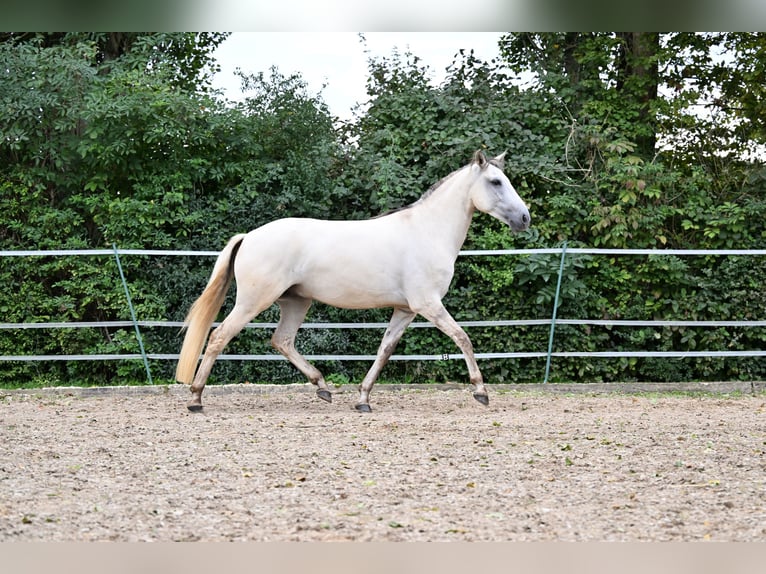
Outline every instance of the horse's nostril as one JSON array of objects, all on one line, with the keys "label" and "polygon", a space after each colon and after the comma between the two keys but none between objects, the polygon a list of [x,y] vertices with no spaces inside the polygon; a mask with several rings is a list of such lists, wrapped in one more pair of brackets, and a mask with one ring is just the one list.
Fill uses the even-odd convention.
[{"label": "horse's nostril", "polygon": [[525,225],[529,223],[530,221],[530,216],[527,214],[522,214],[522,221]]}]

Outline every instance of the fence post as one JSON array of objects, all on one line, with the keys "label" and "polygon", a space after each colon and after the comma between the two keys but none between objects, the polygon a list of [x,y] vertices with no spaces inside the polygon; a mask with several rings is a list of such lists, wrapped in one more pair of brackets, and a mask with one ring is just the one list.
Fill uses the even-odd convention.
[{"label": "fence post", "polygon": [[557,310],[559,303],[560,290],[564,266],[566,256],[567,242],[563,242],[560,264],[555,293],[553,310],[549,335],[548,349],[544,379],[543,383],[547,385],[549,377],[555,329]]},{"label": "fence post", "polygon": [[153,386],[153,382],[148,361],[141,336],[132,302],[121,264],[118,251],[116,244],[113,245],[114,254],[120,276],[125,292],[132,320],[135,330],[141,354],[145,367],[149,384]]}]

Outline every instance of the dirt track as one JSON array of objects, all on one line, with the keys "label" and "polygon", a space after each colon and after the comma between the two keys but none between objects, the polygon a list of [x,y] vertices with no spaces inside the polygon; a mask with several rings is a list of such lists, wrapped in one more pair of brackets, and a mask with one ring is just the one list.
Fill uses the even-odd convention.
[{"label": "dirt track", "polygon": [[766,395],[718,396],[576,395],[492,390],[490,407],[482,407],[464,390],[374,390],[371,415],[353,411],[354,393],[344,391],[330,406],[302,389],[205,394],[205,412],[193,415],[186,410],[187,389],[172,387],[163,393],[108,396],[73,396],[60,392],[39,395],[0,392],[0,541],[28,540],[346,540],[369,541],[402,540],[766,540]]}]

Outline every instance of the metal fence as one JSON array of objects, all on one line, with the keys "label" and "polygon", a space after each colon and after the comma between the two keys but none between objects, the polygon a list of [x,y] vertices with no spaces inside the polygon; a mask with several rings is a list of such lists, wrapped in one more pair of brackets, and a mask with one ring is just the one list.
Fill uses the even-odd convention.
[{"label": "metal fence", "polygon": [[[562,325],[645,327],[723,327],[766,328],[766,320],[739,321],[723,320],[692,321],[688,320],[626,320],[564,319],[556,317],[566,257],[571,255],[696,256],[766,256],[766,250],[734,250],[620,249],[568,248],[565,243],[559,248],[499,250],[466,250],[459,252],[462,257],[555,254],[561,255],[554,303],[550,319],[489,320],[485,321],[458,321],[465,327],[549,326],[548,352],[510,352],[476,353],[476,359],[546,358],[544,383],[548,382],[551,363],[554,358],[588,358],[654,357],[677,358],[704,357],[766,357],[765,349],[717,351],[553,351],[556,327]],[[11,323],[0,323],[0,329],[48,329],[105,327],[110,328],[134,328],[141,354],[29,355],[0,355],[0,361],[74,361],[143,360],[148,380],[152,382],[149,360],[177,360],[179,355],[145,352],[140,328],[157,327],[181,328],[184,323],[173,321],[142,321],[137,318],[130,297],[130,291],[122,270],[120,256],[185,256],[217,257],[218,251],[186,251],[118,249],[115,245],[112,250],[104,249],[84,250],[0,251],[0,257],[43,257],[110,256],[115,258],[132,319],[121,321]],[[351,323],[308,323],[301,325],[306,329],[385,329],[388,323],[355,322]],[[461,353],[424,355],[392,355],[390,361],[419,361],[464,359]],[[306,359],[318,361],[373,361],[376,355],[328,355],[306,355]],[[281,355],[221,354],[218,360],[261,361],[286,360]],[[253,322],[247,328],[274,329],[277,323]],[[411,328],[433,328],[431,322],[415,322],[411,323]]]}]

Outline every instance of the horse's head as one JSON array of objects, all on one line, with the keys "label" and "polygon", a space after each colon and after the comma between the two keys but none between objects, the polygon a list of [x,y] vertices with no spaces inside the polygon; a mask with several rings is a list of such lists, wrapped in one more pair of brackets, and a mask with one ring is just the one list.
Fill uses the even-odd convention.
[{"label": "horse's head", "polygon": [[526,230],[530,224],[530,215],[527,207],[503,172],[505,153],[488,160],[481,151],[477,151],[468,167],[476,176],[470,191],[472,201],[476,209],[489,214],[510,226],[512,230],[516,232]]}]

